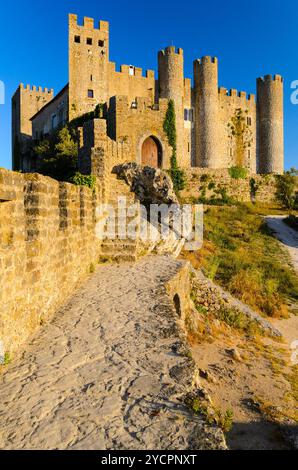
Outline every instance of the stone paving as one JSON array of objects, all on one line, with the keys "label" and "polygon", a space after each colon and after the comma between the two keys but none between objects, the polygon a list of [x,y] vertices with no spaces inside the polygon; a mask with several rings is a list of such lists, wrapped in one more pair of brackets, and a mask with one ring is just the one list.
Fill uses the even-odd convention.
[{"label": "stone paving", "polygon": [[182,263],[167,256],[152,256],[132,264],[108,264],[100,266],[64,308],[60,310],[50,322],[42,326],[26,345],[25,350],[0,372],[0,449],[7,449],[163,449],[216,449],[225,448],[224,436],[220,430],[205,423],[202,418],[193,415],[184,404],[185,393],[193,389],[194,364],[185,352],[182,332],[176,321],[178,317],[163,284],[179,271]]}]

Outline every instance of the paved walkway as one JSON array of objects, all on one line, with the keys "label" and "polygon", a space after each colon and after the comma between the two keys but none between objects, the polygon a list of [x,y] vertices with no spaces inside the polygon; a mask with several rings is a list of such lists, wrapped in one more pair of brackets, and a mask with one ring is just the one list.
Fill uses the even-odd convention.
[{"label": "paved walkway", "polygon": [[135,264],[109,265],[100,266],[66,306],[34,335],[22,356],[15,359],[0,376],[0,449],[169,449],[218,448],[224,446],[222,434],[219,430],[206,425],[201,418],[194,417],[182,403],[186,390],[191,388],[193,372],[193,362],[187,357],[175,319],[175,312],[162,284],[178,271],[181,263],[168,257],[148,257]]},{"label": "paved walkway", "polygon": [[284,222],[283,220],[286,216],[266,216],[265,218],[266,222],[273,232],[277,239],[281,241],[283,245],[287,248],[290,254],[293,265],[298,274],[298,233]]}]

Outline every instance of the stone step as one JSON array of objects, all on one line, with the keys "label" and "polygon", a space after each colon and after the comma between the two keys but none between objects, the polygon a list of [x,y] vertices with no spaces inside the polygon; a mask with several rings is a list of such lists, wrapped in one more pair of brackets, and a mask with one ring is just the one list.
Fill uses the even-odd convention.
[{"label": "stone step", "polygon": [[129,254],[133,255],[136,254],[136,245],[118,245],[116,246],[103,244],[101,248],[101,253],[109,256],[113,256],[118,253],[125,254]]},{"label": "stone step", "polygon": [[137,261],[137,256],[135,255],[129,254],[117,253],[115,254],[110,255],[104,254],[102,254],[101,257],[102,260],[108,260],[112,262],[120,263],[125,262],[133,262]]}]

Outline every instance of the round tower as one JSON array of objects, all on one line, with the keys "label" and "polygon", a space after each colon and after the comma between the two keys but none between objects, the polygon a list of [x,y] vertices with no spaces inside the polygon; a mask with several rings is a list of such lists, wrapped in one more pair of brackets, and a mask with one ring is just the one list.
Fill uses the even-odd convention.
[{"label": "round tower", "polygon": [[284,161],[283,108],[283,78],[279,75],[272,76],[267,74],[265,77],[257,79],[257,105],[258,137],[258,153],[257,157],[258,163],[258,173],[271,173],[280,174],[284,172]]},{"label": "round tower", "polygon": [[184,107],[183,103],[184,93],[184,60],[183,51],[180,47],[176,52],[175,46],[170,46],[158,53],[159,92],[159,97],[173,100],[175,104],[177,143],[177,157],[179,164],[184,165],[184,147],[183,143],[184,129]]},{"label": "round tower", "polygon": [[158,53],[159,88],[159,94],[161,98],[174,99],[177,104],[181,104],[182,99],[184,92],[184,62],[183,51],[180,47],[177,52],[175,46],[170,46]]},{"label": "round tower", "polygon": [[214,57],[205,56],[200,60],[194,60],[194,82],[195,104],[195,128],[196,156],[195,161],[197,167],[214,168],[221,168],[220,157],[218,150],[219,121],[218,112],[219,103],[218,94],[218,60]]}]

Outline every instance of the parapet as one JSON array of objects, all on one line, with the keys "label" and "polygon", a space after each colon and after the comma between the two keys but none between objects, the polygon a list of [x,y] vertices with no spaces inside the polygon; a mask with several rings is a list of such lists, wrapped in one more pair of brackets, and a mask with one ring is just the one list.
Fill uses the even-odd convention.
[{"label": "parapet", "polygon": [[194,61],[201,65],[209,64],[212,63],[217,64],[218,62],[218,58],[216,57],[207,56],[203,56],[201,59],[197,59]]},{"label": "parapet", "polygon": [[105,21],[99,21],[98,26],[98,28],[94,27],[94,19],[89,17],[84,17],[83,22],[83,26],[79,25],[78,22],[78,16],[75,14],[69,14],[69,25],[74,27],[75,26],[83,27],[83,28],[91,30],[95,29],[103,31],[109,31],[109,22]]},{"label": "parapet", "polygon": [[253,94],[247,94],[246,92],[242,91],[239,92],[235,89],[231,89],[229,90],[223,87],[218,88],[218,92],[219,96],[226,97],[231,97],[238,98],[243,101],[249,101],[254,102],[255,100],[255,95]]},{"label": "parapet", "polygon": [[176,49],[176,47],[174,46],[168,46],[163,50],[159,51],[158,55],[160,56],[173,55],[179,55],[183,56],[183,49],[181,48]]},{"label": "parapet", "polygon": [[226,88],[222,87],[220,87],[218,91],[219,93],[219,95],[223,96],[227,96],[228,94],[228,90]]},{"label": "parapet", "polygon": [[35,92],[39,94],[47,94],[54,95],[54,89],[43,88],[41,87],[36,87],[35,85],[31,86],[30,84],[27,84],[25,87],[23,83],[20,84],[20,89],[27,92]]},{"label": "parapet", "polygon": [[[154,79],[155,77],[155,72],[152,70],[146,70],[145,73],[145,77],[143,74],[143,69],[139,67],[136,67],[132,65],[121,64],[120,67],[120,73],[127,74],[125,75],[129,75],[132,77],[141,77],[145,78]],[[110,72],[115,72],[116,68],[115,63],[111,62],[110,61],[111,67]],[[134,73],[130,73],[132,68],[133,72]]]},{"label": "parapet", "polygon": [[259,83],[268,83],[274,81],[278,82],[283,83],[283,77],[281,75],[277,74],[276,74],[272,76],[271,74],[268,74],[263,77],[258,78],[257,81]]}]

